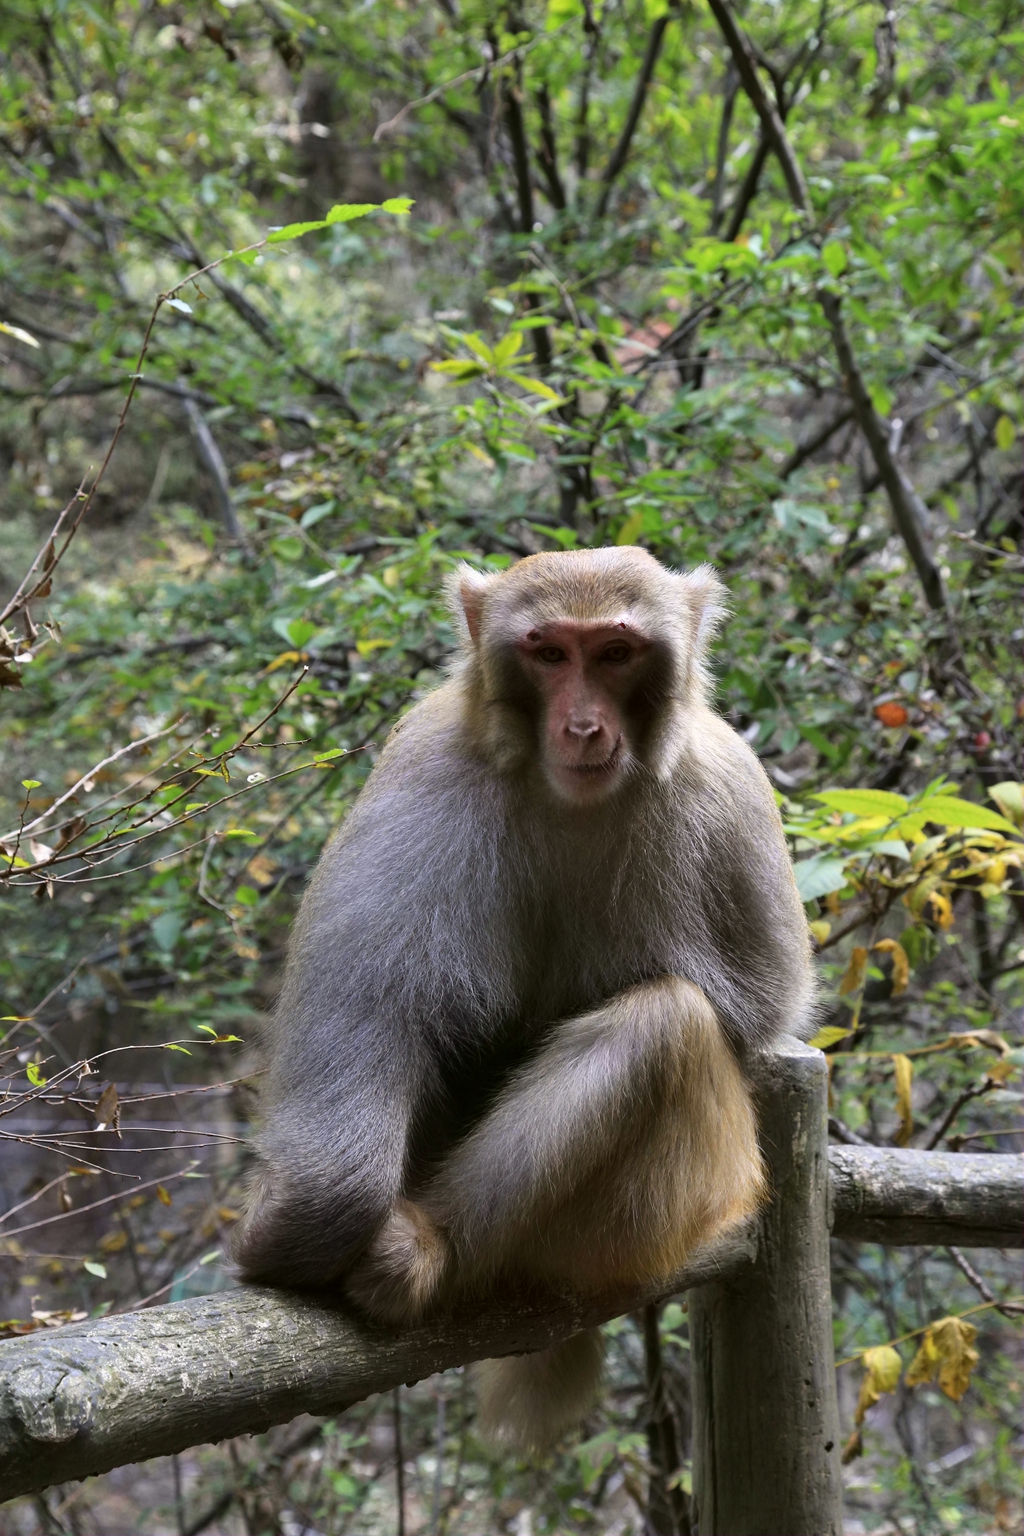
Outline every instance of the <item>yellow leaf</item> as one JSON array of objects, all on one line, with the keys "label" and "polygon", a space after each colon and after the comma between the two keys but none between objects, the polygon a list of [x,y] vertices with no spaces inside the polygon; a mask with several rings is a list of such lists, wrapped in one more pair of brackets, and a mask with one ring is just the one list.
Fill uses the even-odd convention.
[{"label": "yellow leaf", "polygon": [[892,1056],[897,1095],[897,1103],[901,1123],[896,1138],[896,1144],[902,1146],[906,1145],[913,1131],[913,1115],[911,1097],[911,1091],[913,1076],[913,1066],[910,1058],[898,1052]]},{"label": "yellow leaf", "polygon": [[809,1043],[813,1047],[822,1050],[851,1036],[853,1032],[851,1029],[834,1026],[825,1026],[814,1035]]},{"label": "yellow leaf", "polygon": [[1011,1048],[1006,1039],[996,1031],[987,1029],[978,1029],[973,1031],[953,1033],[948,1036],[947,1043],[957,1048],[966,1047],[966,1048],[977,1047],[988,1048],[996,1051],[1001,1055],[1007,1055]]},{"label": "yellow leaf", "polygon": [[890,939],[881,939],[874,944],[873,949],[890,955],[892,959],[892,991],[894,996],[903,993],[908,986],[910,970],[908,957],[905,950],[897,941]]},{"label": "yellow leaf", "polygon": [[940,891],[933,891],[929,894],[925,907],[925,914],[928,920],[944,931],[948,930],[953,924],[953,911],[951,903],[948,897]]},{"label": "yellow leaf", "polygon": [[809,923],[809,929],[816,943],[820,946],[825,942],[829,935],[832,927],[831,923],[824,919],[818,919]]},{"label": "yellow leaf", "polygon": [[969,1386],[971,1374],[979,1359],[979,1352],[972,1347],[977,1335],[976,1327],[962,1319],[946,1317],[930,1325],[926,1331],[917,1354],[907,1372],[907,1385],[915,1385],[937,1379],[941,1391],[948,1397],[956,1401],[961,1400]]},{"label": "yellow leaf", "polygon": [[841,1462],[844,1466],[849,1464],[863,1454],[863,1444],[861,1432],[857,1429],[853,1431],[843,1448],[841,1455]]},{"label": "yellow leaf", "polygon": [[398,565],[391,565],[384,568],[381,574],[381,579],[384,586],[389,589],[393,589],[399,585],[401,580],[401,571]]},{"label": "yellow leaf", "polygon": [[1018,1064],[1010,1060],[1004,1059],[995,1063],[987,1069],[986,1077],[995,1083],[1001,1083],[1009,1081],[1019,1069]]},{"label": "yellow leaf", "polygon": [[162,1185],[156,1186],[156,1194],[159,1201],[166,1206],[172,1204],[172,1197],[166,1188]]},{"label": "yellow leaf", "polygon": [[868,953],[867,947],[857,946],[852,951],[846,972],[840,982],[838,990],[840,995],[848,995],[863,988],[866,972]]},{"label": "yellow leaf", "polygon": [[868,1409],[876,1403],[883,1394],[893,1391],[899,1382],[902,1364],[899,1354],[892,1345],[882,1345],[865,1350],[861,1357],[865,1370],[855,1416],[856,1423],[861,1424]]},{"label": "yellow leaf", "polygon": [[261,675],[266,675],[289,663],[303,663],[308,659],[306,653],[296,650],[290,650],[279,654],[263,669]]},{"label": "yellow leaf", "polygon": [[256,885],[265,886],[273,882],[278,865],[277,861],[261,853],[249,860],[245,867],[245,873]]}]

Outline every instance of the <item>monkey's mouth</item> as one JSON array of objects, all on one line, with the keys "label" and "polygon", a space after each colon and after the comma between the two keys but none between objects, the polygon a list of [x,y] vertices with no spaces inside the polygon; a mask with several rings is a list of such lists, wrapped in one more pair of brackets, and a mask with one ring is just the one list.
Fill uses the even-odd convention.
[{"label": "monkey's mouth", "polygon": [[606,784],[617,776],[622,765],[622,742],[621,736],[605,760],[595,763],[562,764],[562,770],[574,787],[593,786],[595,787]]},{"label": "monkey's mouth", "polygon": [[586,777],[595,777],[599,778],[613,772],[617,766],[618,748],[611,756],[602,763],[592,764],[572,765],[570,770],[573,774]]}]

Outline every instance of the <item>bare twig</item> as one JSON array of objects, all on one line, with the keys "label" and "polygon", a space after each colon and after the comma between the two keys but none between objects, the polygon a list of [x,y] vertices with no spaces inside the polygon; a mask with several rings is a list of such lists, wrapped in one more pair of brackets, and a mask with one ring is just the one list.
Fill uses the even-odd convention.
[{"label": "bare twig", "polygon": [[182,396],[182,402],[199,458],[209,474],[221,518],[230,538],[251,562],[253,550],[240,524],[232,495],[227,466],[207,421],[195,399],[186,394]]},{"label": "bare twig", "polygon": [[[94,765],[35,819],[20,828],[21,837],[32,833],[50,823],[55,811],[72,798],[104,769],[125,756],[173,733],[181,723],[180,718],[168,726],[128,743]],[[13,840],[16,846],[19,839],[18,832],[0,833],[0,843],[8,844]]]}]

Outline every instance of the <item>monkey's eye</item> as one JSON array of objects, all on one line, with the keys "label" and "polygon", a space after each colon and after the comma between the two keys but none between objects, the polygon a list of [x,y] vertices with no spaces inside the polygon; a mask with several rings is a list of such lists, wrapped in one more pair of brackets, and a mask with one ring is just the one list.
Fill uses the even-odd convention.
[{"label": "monkey's eye", "polygon": [[534,653],[536,659],[546,665],[556,665],[565,660],[565,652],[559,647],[552,645],[546,645],[538,648]]},{"label": "monkey's eye", "polygon": [[606,647],[601,654],[602,661],[616,665],[624,663],[631,659],[633,653],[630,645],[625,642],[616,642]]}]

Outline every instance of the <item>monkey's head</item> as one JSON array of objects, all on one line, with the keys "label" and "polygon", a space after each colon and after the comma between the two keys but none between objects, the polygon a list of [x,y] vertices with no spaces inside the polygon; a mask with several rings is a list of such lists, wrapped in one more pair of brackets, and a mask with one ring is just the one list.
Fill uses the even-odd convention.
[{"label": "monkey's head", "polygon": [[583,808],[609,799],[641,769],[666,778],[678,755],[687,708],[705,696],[704,652],[721,612],[722,587],[707,566],[688,573],[672,573],[639,547],[545,553],[530,556],[501,573],[487,576],[461,565],[452,583],[453,607],[462,623],[470,706],[476,738],[500,771],[537,767],[542,782],[561,801]]}]

